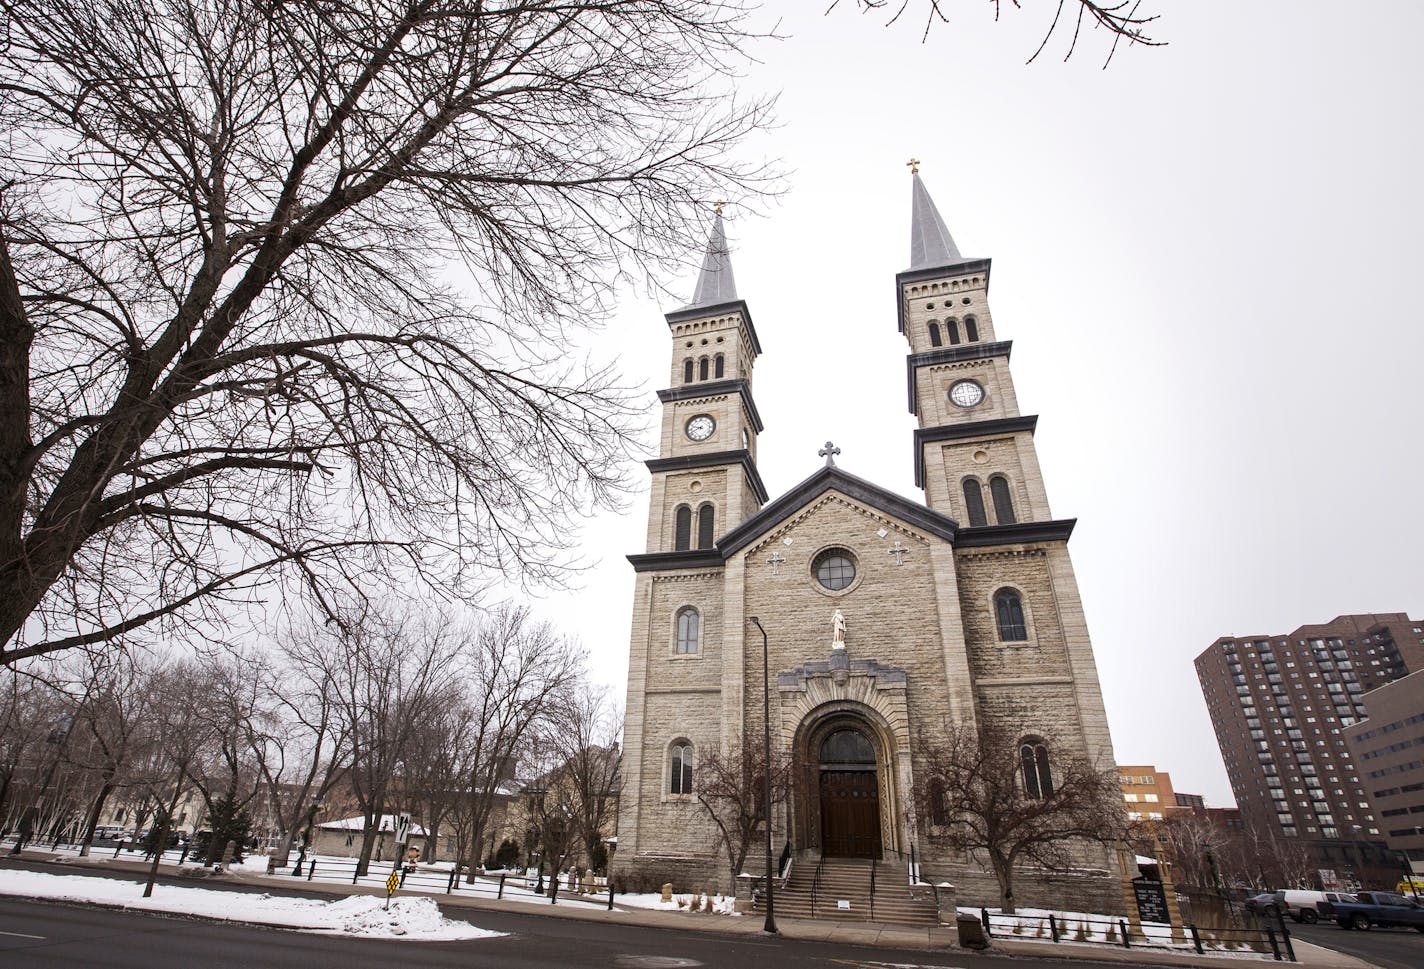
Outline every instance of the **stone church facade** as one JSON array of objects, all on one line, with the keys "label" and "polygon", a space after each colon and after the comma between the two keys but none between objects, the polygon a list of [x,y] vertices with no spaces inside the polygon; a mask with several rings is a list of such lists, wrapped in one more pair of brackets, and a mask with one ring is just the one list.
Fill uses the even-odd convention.
[{"label": "stone church facade", "polygon": [[[970,902],[996,898],[992,877],[969,855],[937,852],[918,829],[913,803],[918,739],[941,735],[946,725],[997,724],[1049,758],[1082,757],[1105,771],[1115,766],[1097,673],[1067,547],[1074,521],[1053,518],[1032,443],[1036,417],[1019,414],[1009,367],[1011,344],[998,339],[988,301],[990,260],[962,257],[918,175],[913,175],[911,267],[896,277],[898,329],[908,342],[909,406],[920,422],[915,434],[916,482],[926,493],[921,505],[838,468],[828,442],[824,468],[772,501],[757,472],[757,438],[763,426],[753,396],[753,369],[761,348],[748,306],[737,295],[720,215],[716,218],[693,301],[667,317],[672,346],[669,386],[662,391],[661,454],[647,463],[652,476],[646,552],[628,556],[637,573],[632,618],[623,787],[614,869],[729,890],[727,863],[718,854],[713,826],[695,799],[698,755],[743,738],[763,737],[762,624],[769,636],[771,742],[791,757],[796,780],[789,803],[773,819],[774,842],[804,859],[834,854],[906,859],[914,849],[925,881],[951,881]],[[1071,883],[1076,899],[1113,912],[1123,904],[1116,858],[1107,850],[1083,845]],[[1064,880],[1023,873],[1017,886],[1021,903],[1061,901]]]}]

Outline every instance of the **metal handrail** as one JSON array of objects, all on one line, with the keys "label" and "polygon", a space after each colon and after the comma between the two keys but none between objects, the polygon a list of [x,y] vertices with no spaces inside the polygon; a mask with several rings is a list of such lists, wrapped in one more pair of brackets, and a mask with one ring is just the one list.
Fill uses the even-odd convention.
[{"label": "metal handrail", "polygon": [[874,922],[874,917],[876,886],[876,879],[878,860],[872,856],[872,863],[870,871],[870,897],[869,901],[870,911],[870,920]]},{"label": "metal handrail", "polygon": [[822,854],[814,875],[811,893],[811,915],[815,918],[819,887],[823,871],[824,863],[824,854]]}]

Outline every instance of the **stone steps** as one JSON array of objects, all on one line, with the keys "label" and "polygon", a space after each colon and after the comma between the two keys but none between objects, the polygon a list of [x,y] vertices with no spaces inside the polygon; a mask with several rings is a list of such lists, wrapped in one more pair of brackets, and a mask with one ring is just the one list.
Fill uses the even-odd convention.
[{"label": "stone steps", "polygon": [[[806,859],[794,867],[788,884],[776,894],[776,912],[789,917],[836,921],[857,921],[920,926],[938,924],[938,913],[934,900],[913,898],[910,894],[906,866],[902,863],[881,861],[876,865],[873,910],[871,895],[871,862],[866,859],[830,858],[823,862],[817,882],[817,859]],[[847,908],[841,908],[839,902],[846,902]],[[755,910],[762,910],[759,902]]]}]

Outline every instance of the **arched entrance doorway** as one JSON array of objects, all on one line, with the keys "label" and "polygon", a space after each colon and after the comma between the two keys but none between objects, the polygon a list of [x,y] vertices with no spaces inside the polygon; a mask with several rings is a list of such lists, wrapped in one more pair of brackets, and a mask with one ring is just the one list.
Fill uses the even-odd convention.
[{"label": "arched entrance doorway", "polygon": [[865,733],[853,726],[839,726],[826,735],[819,747],[819,799],[822,848],[826,856],[877,858],[881,857],[880,800],[875,747]]}]

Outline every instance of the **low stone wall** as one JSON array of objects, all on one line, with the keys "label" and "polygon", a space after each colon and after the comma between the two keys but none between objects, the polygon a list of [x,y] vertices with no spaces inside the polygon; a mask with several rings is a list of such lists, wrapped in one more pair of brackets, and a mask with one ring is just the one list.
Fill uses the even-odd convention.
[{"label": "low stone wall", "polygon": [[672,883],[674,894],[690,894],[694,892],[709,892],[714,895],[735,893],[737,886],[728,884],[729,876],[725,863],[714,857],[698,857],[638,856],[626,858],[616,857],[610,866],[616,892],[657,892],[663,884]]},{"label": "low stone wall", "polygon": [[[1018,872],[1014,882],[1015,899],[1018,906],[1089,912],[1110,915],[1125,915],[1122,887],[1118,878],[1104,873],[1049,873],[1031,870]],[[992,873],[972,866],[924,863],[921,867],[921,879],[934,884],[948,882],[953,885],[958,905],[995,908],[1000,906],[999,885]]]}]

